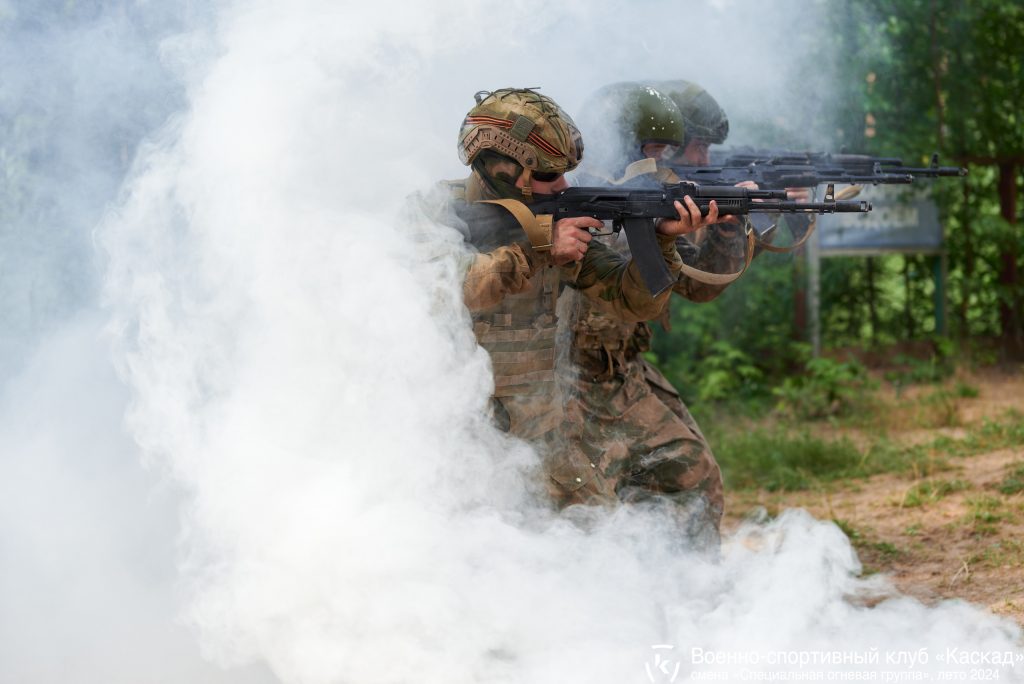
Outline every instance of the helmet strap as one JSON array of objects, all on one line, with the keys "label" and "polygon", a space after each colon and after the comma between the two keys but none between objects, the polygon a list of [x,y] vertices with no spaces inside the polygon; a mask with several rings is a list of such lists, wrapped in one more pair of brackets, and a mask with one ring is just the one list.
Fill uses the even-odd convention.
[{"label": "helmet strap", "polygon": [[533,197],[533,193],[531,180],[532,174],[532,169],[525,167],[521,177],[523,180],[523,186],[521,190],[523,198],[528,202],[532,201]]}]

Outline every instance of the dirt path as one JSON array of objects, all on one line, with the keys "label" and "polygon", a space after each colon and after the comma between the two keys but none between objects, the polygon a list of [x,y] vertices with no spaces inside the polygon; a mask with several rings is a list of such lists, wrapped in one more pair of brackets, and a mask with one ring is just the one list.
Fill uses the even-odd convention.
[{"label": "dirt path", "polygon": [[[816,491],[788,492],[743,491],[727,493],[726,530],[734,529],[751,510],[761,505],[772,515],[785,508],[803,507],[819,518],[836,520],[856,545],[866,573],[879,572],[889,576],[900,591],[928,602],[946,598],[961,598],[1017,620],[1024,626],[1024,492],[1006,484],[1017,472],[1024,481],[1024,447],[1014,447],[948,459],[949,468],[926,477],[886,475],[837,483]],[[992,373],[959,378],[980,390],[976,398],[956,399],[957,426],[929,429],[908,426],[904,431],[888,429],[889,438],[904,443],[926,443],[941,435],[955,437],[986,420],[1000,420],[1010,408],[1024,413],[1024,374],[1007,376]],[[842,431],[855,440],[864,435],[850,434]]]}]

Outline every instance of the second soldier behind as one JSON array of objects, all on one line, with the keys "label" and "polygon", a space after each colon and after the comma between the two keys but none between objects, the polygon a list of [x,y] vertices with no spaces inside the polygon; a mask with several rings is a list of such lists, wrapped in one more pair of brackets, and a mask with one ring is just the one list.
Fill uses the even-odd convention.
[{"label": "second soldier behind", "polygon": [[[602,474],[623,502],[667,501],[672,504],[686,532],[695,543],[715,549],[724,502],[721,472],[706,439],[670,382],[643,357],[650,348],[651,328],[645,323],[631,323],[598,310],[587,301],[576,298],[573,305],[571,363],[559,366],[559,382],[568,398],[567,413],[574,424],[570,436],[590,458],[601,458],[606,467]],[[602,140],[609,147],[588,170],[590,177],[621,178],[633,184],[645,183],[644,176],[628,179],[627,166],[641,159],[659,160],[675,156],[706,164],[708,144],[722,142],[729,131],[725,113],[703,89],[681,81],[663,92],[650,87],[633,84],[616,84],[600,90],[585,109],[592,117],[606,117]],[[749,245],[736,219],[717,222],[705,221],[699,239],[677,238],[677,248],[685,261],[700,272],[681,273],[673,290],[692,301],[708,301],[718,295],[726,286],[702,281],[699,273],[733,274],[742,270]],[[660,165],[646,180],[647,184],[679,180]],[[593,122],[592,129],[601,130],[601,122]]]}]

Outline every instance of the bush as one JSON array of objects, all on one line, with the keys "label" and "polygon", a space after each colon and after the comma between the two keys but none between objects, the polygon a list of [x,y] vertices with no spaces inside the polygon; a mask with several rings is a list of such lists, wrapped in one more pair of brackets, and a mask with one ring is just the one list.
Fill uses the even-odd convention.
[{"label": "bush", "polygon": [[777,388],[772,392],[779,398],[778,410],[800,418],[813,419],[846,414],[861,403],[870,392],[876,389],[876,384],[868,375],[866,368],[855,360],[840,362],[826,358],[818,358],[807,361],[804,375],[786,378],[781,387]]},{"label": "bush", "polygon": [[738,395],[747,396],[754,394],[763,374],[748,355],[726,341],[716,341],[711,346],[711,351],[702,364],[702,373],[697,380],[697,392],[699,401],[718,401],[732,399]]}]

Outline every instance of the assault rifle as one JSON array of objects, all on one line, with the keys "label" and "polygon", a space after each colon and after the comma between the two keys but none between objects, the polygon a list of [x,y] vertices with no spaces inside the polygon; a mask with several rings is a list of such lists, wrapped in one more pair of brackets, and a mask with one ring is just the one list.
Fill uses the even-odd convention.
[{"label": "assault rifle", "polygon": [[[920,177],[959,177],[967,174],[967,168],[950,166],[940,166],[938,154],[933,154],[928,167],[909,167],[904,164],[902,159],[897,157],[880,157],[858,154],[838,154],[819,152],[797,152],[782,150],[762,150],[750,148],[738,148],[736,149],[712,152],[712,162],[719,166],[730,167],[771,164],[822,167],[828,167],[856,175],[869,176],[882,174],[909,175],[913,178]],[[801,187],[793,185],[789,187]]]},{"label": "assault rifle", "polygon": [[908,173],[887,173],[875,168],[862,172],[858,170],[854,172],[838,166],[813,164],[809,162],[776,159],[754,162],[742,165],[736,164],[731,159],[721,166],[668,165],[681,180],[708,185],[733,186],[744,181],[753,181],[761,188],[774,189],[806,187],[810,188],[825,184],[910,184],[915,179]]},{"label": "assault rifle", "polygon": [[552,223],[564,218],[587,216],[611,222],[615,231],[624,230],[632,256],[650,292],[655,296],[673,285],[675,281],[664,262],[656,237],[655,222],[659,219],[679,219],[674,203],[690,196],[703,216],[707,216],[712,201],[716,202],[719,214],[725,216],[765,213],[812,214],[866,212],[871,210],[870,203],[863,201],[836,201],[833,186],[829,185],[822,202],[799,202],[787,200],[785,190],[756,190],[736,187],[702,186],[688,182],[663,185],[660,189],[644,189],[589,187],[572,187],[548,199],[538,200],[527,206],[534,215],[552,215]]}]

